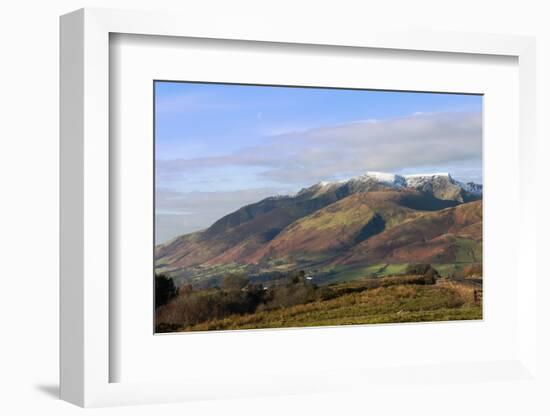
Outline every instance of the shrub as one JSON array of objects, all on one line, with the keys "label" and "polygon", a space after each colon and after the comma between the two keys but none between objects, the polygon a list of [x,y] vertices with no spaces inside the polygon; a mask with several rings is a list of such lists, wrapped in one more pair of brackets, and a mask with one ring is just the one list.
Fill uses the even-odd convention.
[{"label": "shrub", "polygon": [[398,276],[390,276],[379,279],[380,286],[384,287],[400,285],[432,285],[436,283],[436,277],[432,274],[428,274],[422,275],[412,274],[414,275]]},{"label": "shrub", "polygon": [[465,278],[481,278],[482,276],[482,265],[480,264],[472,264],[465,267],[463,273]]},{"label": "shrub", "polygon": [[295,271],[291,272],[287,275],[288,285],[295,285],[301,283],[305,281],[305,271],[301,270],[299,271]]},{"label": "shrub", "polygon": [[222,289],[229,291],[235,290],[239,290],[245,287],[249,282],[245,276],[241,274],[234,273],[226,276],[223,280],[221,284]]},{"label": "shrub", "polygon": [[228,289],[213,288],[193,291],[189,290],[181,291],[173,301],[159,308],[156,314],[156,326],[165,332],[174,327],[183,328],[203,322],[216,319],[222,319],[231,315],[241,315],[255,312],[259,305],[265,302],[267,296],[262,284],[248,284],[241,288],[243,281],[231,278],[224,287]]},{"label": "shrub", "polygon": [[314,284],[310,283],[305,280],[305,272],[300,271],[291,273],[288,277],[288,283],[285,285],[275,286],[269,293],[269,298],[264,300],[265,305],[265,309],[269,309],[282,308],[311,302],[320,299],[322,294]]},{"label": "shrub", "polygon": [[419,263],[421,264],[409,264],[405,270],[405,274],[410,275],[419,275],[428,277],[433,278],[439,278],[440,276],[437,270],[430,264]]}]

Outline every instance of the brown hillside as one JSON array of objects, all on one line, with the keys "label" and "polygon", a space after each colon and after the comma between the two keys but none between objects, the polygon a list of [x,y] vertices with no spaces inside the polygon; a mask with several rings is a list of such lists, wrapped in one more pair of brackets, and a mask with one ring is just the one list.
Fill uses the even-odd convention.
[{"label": "brown hillside", "polygon": [[426,197],[416,192],[379,191],[352,195],[298,220],[287,227],[274,239],[251,256],[243,260],[247,262],[257,262],[263,260],[281,258],[292,256],[306,258],[316,257],[320,255],[335,255],[349,249],[360,242],[419,214],[418,212],[403,205],[407,201]]},{"label": "brown hillside", "polygon": [[394,263],[421,262],[454,262],[460,246],[464,241],[479,245],[482,238],[482,201],[475,201],[462,205],[435,212],[425,213],[392,229],[387,230],[365,241],[353,248],[347,256],[338,262],[348,264],[368,262],[373,263],[379,262]]}]

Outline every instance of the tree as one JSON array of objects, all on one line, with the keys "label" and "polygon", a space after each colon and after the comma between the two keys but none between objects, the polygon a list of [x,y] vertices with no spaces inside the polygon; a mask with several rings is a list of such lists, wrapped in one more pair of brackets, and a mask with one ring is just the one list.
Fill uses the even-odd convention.
[{"label": "tree", "polygon": [[421,264],[409,264],[406,269],[405,274],[412,275],[421,275],[427,277],[434,278],[438,278],[441,276],[436,269],[430,264],[425,264],[419,263]]},{"label": "tree", "polygon": [[155,309],[161,306],[166,304],[177,295],[178,292],[173,280],[173,279],[164,274],[155,274]]},{"label": "tree", "polygon": [[249,282],[244,275],[235,273],[233,273],[226,276],[223,280],[221,284],[222,289],[229,291],[241,290],[243,288],[248,285]]},{"label": "tree", "polygon": [[301,270],[297,271],[293,271],[289,273],[287,277],[288,281],[288,284],[293,285],[300,284],[298,283],[303,283],[305,280],[305,271]]}]

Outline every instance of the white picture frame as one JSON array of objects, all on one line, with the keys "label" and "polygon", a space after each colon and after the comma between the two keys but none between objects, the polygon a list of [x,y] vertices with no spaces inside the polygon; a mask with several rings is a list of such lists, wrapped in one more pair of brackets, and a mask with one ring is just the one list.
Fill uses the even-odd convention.
[{"label": "white picture frame", "polygon": [[[505,381],[517,389],[539,389],[542,385],[537,371],[536,350],[537,346],[535,242],[536,218],[533,214],[536,202],[531,179],[535,168],[535,42],[533,38],[503,35],[452,33],[405,32],[370,30],[329,32],[321,28],[306,31],[255,21],[229,22],[221,19],[207,26],[190,16],[159,13],[93,9],[83,9],[61,17],[61,357],[61,398],[84,407],[176,401],[212,398],[251,397],[259,395],[313,393],[350,390],[360,393],[363,389],[391,385],[395,379],[405,380],[399,388],[406,389],[414,379],[421,384],[457,382],[479,387],[483,381]],[[525,274],[525,284],[517,291],[518,341],[517,354],[505,360],[464,363],[443,362],[436,365],[419,362],[417,366],[407,368],[327,369],[323,378],[310,374],[273,373],[269,379],[249,381],[237,378],[229,385],[223,377],[217,382],[195,375],[185,381],[112,382],[111,366],[118,358],[111,346],[110,312],[114,309],[109,278],[113,265],[109,250],[111,219],[110,212],[110,173],[113,169],[109,145],[110,130],[109,117],[110,80],[109,75],[109,36],[115,33],[122,34],[234,40],[310,45],[330,45],[334,47],[375,48],[391,50],[429,51],[434,53],[501,55],[518,58],[519,72],[519,212],[522,213],[517,256]],[[498,388],[486,388],[486,399],[498,398]],[[456,387],[441,387],[442,398]]]}]

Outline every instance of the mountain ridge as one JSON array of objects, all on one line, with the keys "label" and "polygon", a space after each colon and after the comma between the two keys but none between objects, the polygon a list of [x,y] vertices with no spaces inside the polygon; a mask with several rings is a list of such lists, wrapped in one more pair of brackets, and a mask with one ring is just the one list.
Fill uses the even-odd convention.
[{"label": "mountain ridge", "polygon": [[[481,249],[481,211],[482,185],[457,181],[448,173],[413,175],[398,175],[380,172],[367,172],[362,175],[345,180],[331,182],[321,181],[292,195],[277,195],[245,206],[219,219],[207,229],[178,237],[155,248],[155,261],[157,270],[169,273],[183,281],[209,285],[229,270],[228,266],[260,275],[276,270],[334,265],[435,261],[455,262],[458,257],[480,261],[477,255]],[[395,240],[402,240],[403,244],[395,244]],[[435,235],[429,229],[437,230]],[[463,230],[469,227],[470,233]]]},{"label": "mountain ridge", "polygon": [[454,194],[448,193],[449,198],[442,199],[452,199],[453,195],[456,196],[462,192],[470,195],[466,197],[473,201],[472,196],[481,197],[483,185],[472,182],[465,182],[459,181],[453,178],[450,173],[440,173],[418,174],[403,175],[374,171],[367,171],[365,174],[353,177],[346,180],[332,181],[321,181],[307,188],[300,190],[297,195],[316,189],[317,190],[329,188],[339,188],[345,186],[364,187],[382,185],[394,188],[409,188],[426,191],[429,191],[435,187],[451,187],[455,190]]}]

